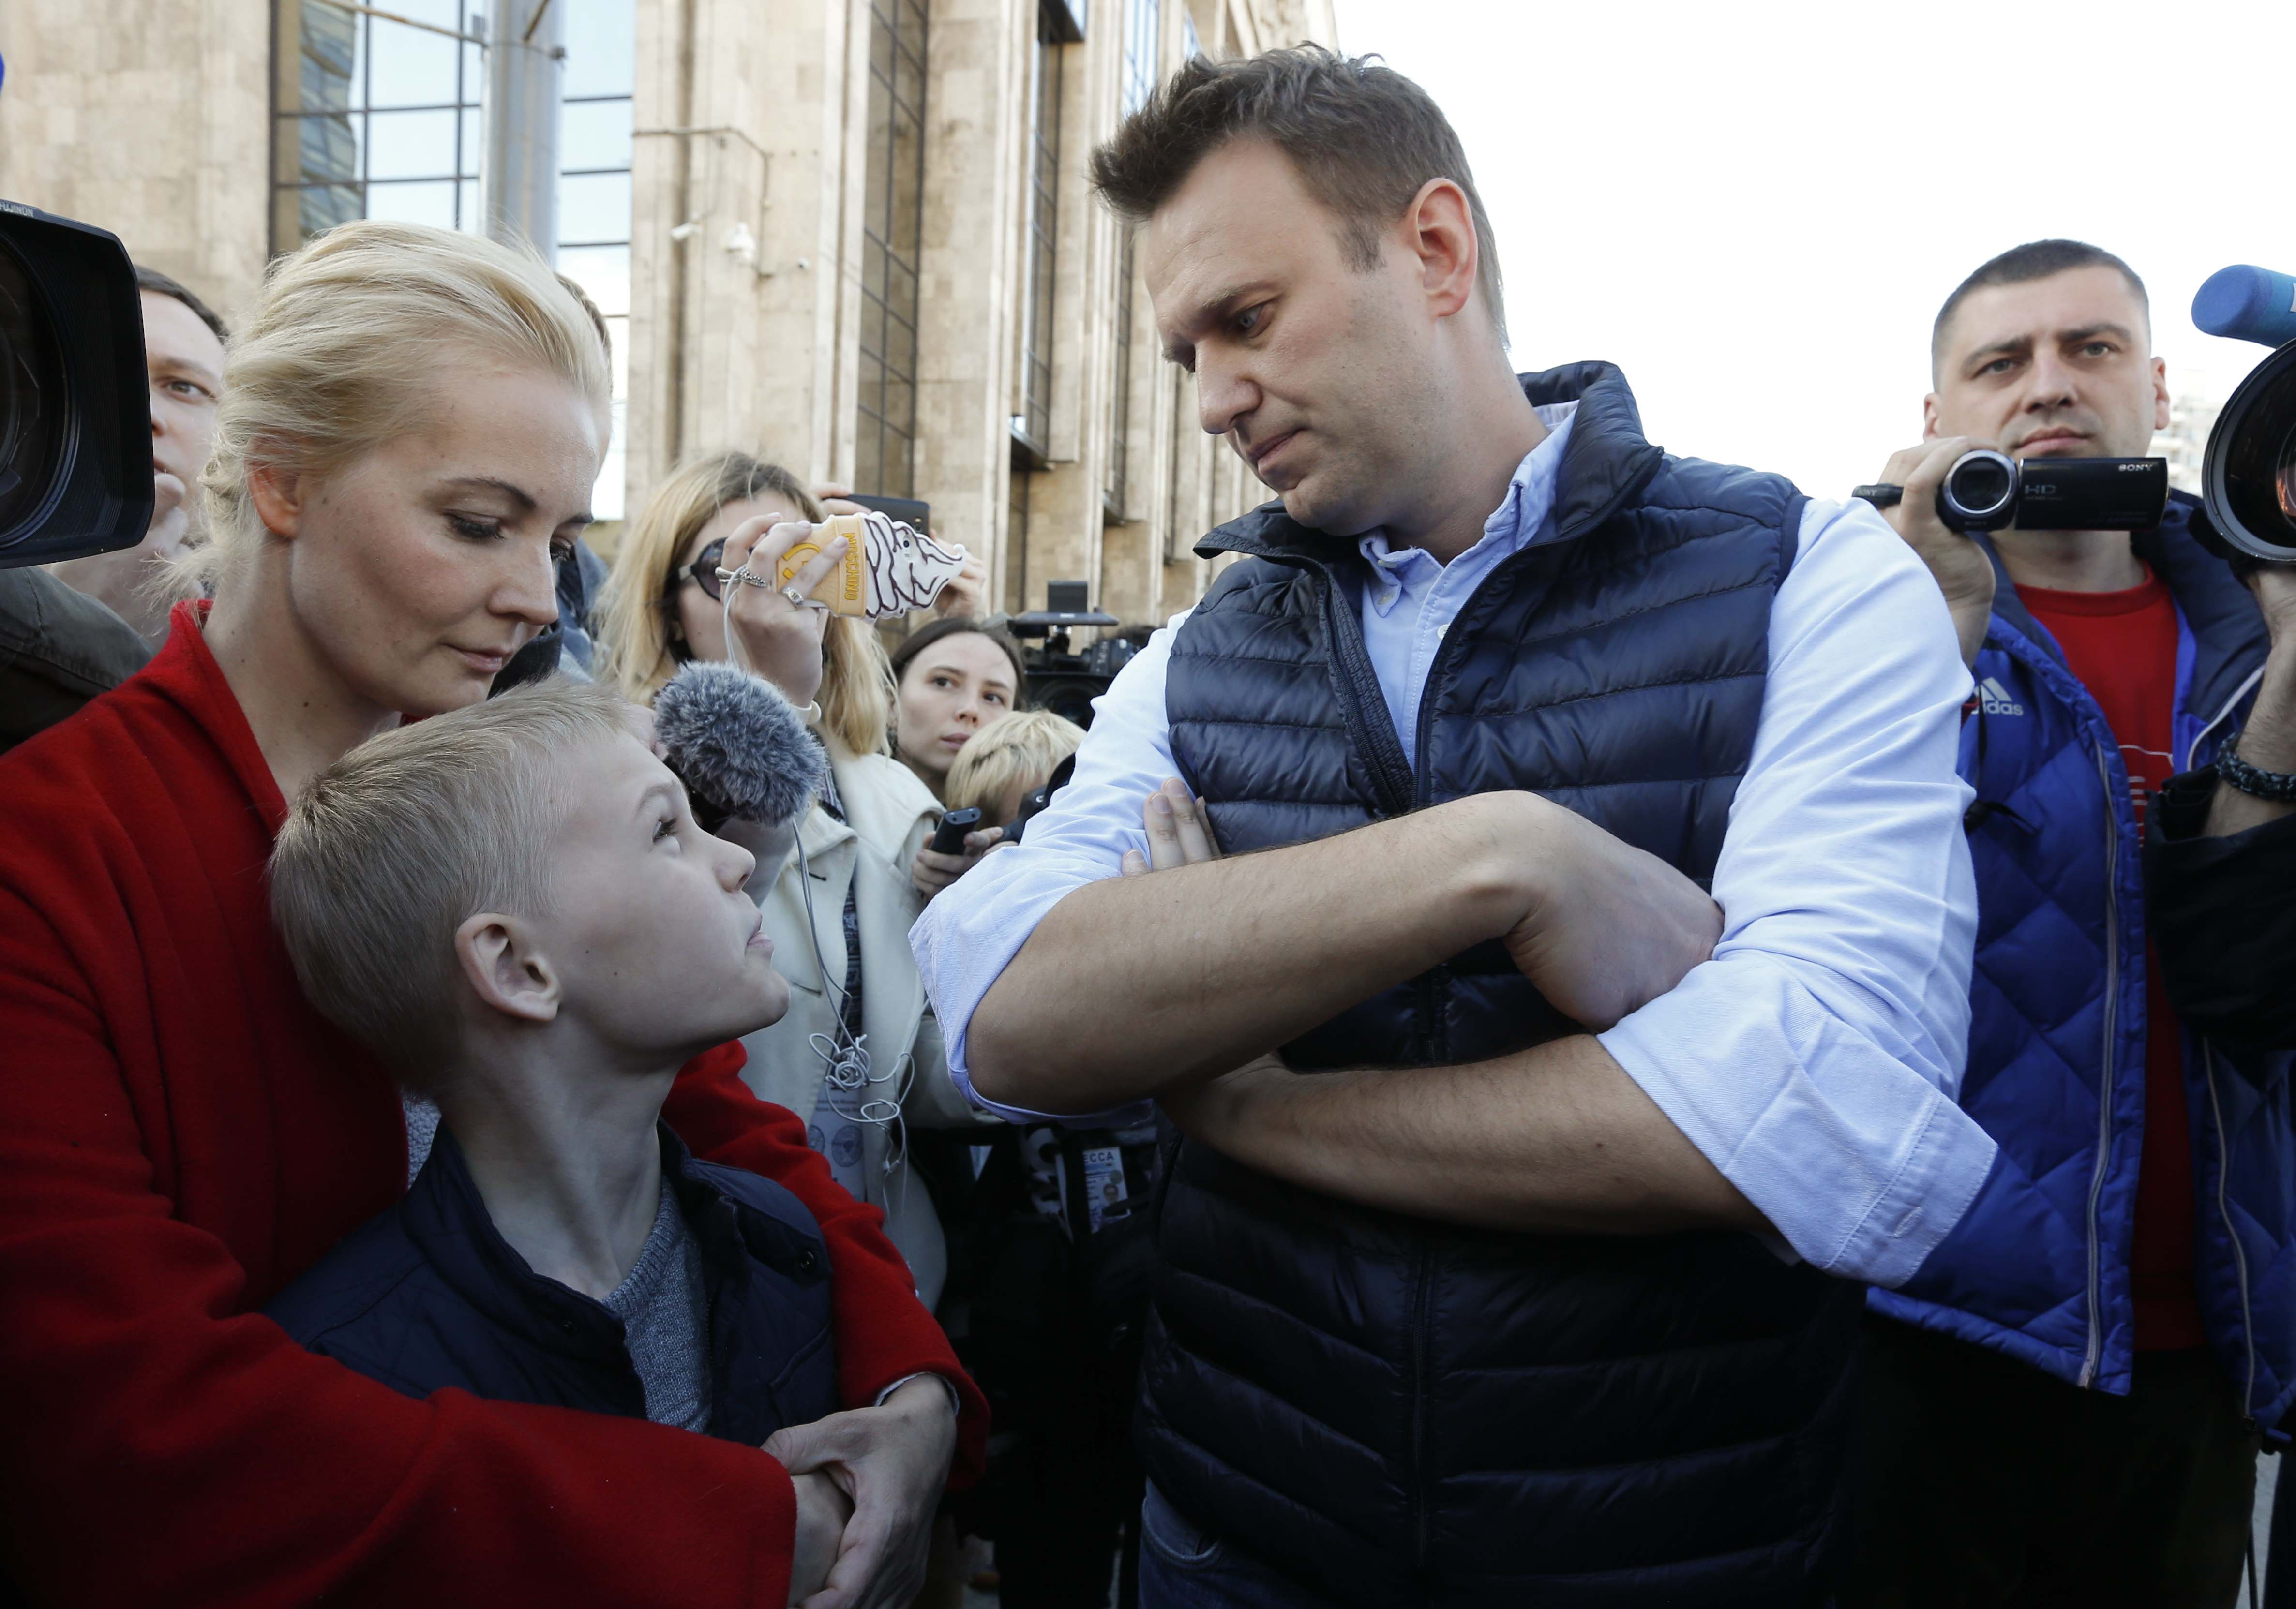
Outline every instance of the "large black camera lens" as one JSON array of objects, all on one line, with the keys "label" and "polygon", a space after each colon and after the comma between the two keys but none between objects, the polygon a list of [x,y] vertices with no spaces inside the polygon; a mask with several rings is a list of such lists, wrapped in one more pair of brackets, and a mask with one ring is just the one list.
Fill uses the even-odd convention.
[{"label": "large black camera lens", "polygon": [[118,240],[104,231],[0,200],[0,568],[44,563],[132,546],[147,529],[153,506],[148,373],[144,358],[140,300],[133,266]]},{"label": "large black camera lens", "polygon": [[0,241],[0,531],[20,525],[45,502],[60,463],[62,437],[60,426],[65,416],[64,371],[51,322],[40,302],[37,288],[12,249]]},{"label": "large black camera lens", "polygon": [[2276,350],[2234,391],[2210,436],[2203,456],[2203,483],[2208,513],[2217,533],[2228,543],[2256,559],[2275,562],[2296,562],[2296,342]]},{"label": "large black camera lens", "polygon": [[1988,448],[1970,451],[1956,461],[1939,489],[1939,515],[1955,529],[1994,529],[2010,522],[2016,500],[2018,479],[2016,465],[2004,454]]}]

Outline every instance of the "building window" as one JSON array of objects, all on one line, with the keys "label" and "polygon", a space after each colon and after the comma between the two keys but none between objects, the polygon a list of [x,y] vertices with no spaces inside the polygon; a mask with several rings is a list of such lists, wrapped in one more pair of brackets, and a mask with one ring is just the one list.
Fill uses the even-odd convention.
[{"label": "building window", "polygon": [[917,335],[924,154],[922,134],[927,14],[925,0],[871,0],[868,128],[857,433],[854,484],[861,492],[906,497],[914,494]]},{"label": "building window", "polygon": [[324,0],[275,0],[275,108],[272,249],[285,252],[340,223],[368,216],[468,229],[480,228],[478,181],[482,143],[480,118],[484,79],[483,52],[469,37],[480,33],[476,0],[400,0],[390,18]]},{"label": "building window", "polygon": [[[1118,281],[1114,327],[1115,349],[1112,382],[1110,464],[1105,504],[1109,518],[1125,519],[1129,499],[1129,449],[1135,336],[1136,231],[1128,222],[1119,220]],[[1161,0],[1128,0],[1121,86],[1121,114],[1128,118],[1144,105],[1156,86]]]},{"label": "building window", "polygon": [[562,91],[559,160],[557,267],[583,288],[605,317],[611,350],[613,389],[611,440],[594,492],[593,512],[599,520],[619,520],[625,514],[635,54],[636,0],[553,0],[567,8],[563,22],[567,57]]},{"label": "building window", "polygon": [[1014,431],[1028,456],[1040,465],[1048,458],[1052,384],[1053,306],[1055,282],[1062,67],[1067,19],[1065,9],[1046,0],[1039,6],[1037,45],[1031,56],[1029,77],[1027,213],[1021,282],[1023,299],[1020,322],[1020,406],[1013,419]]},{"label": "building window", "polygon": [[[390,218],[477,233],[485,227],[480,196],[485,64],[482,0],[396,0],[378,12],[328,0],[275,0],[275,121],[272,249],[285,252],[340,223],[361,217]],[[619,519],[624,510],[635,0],[552,0],[563,6],[567,55],[561,110],[558,267],[582,286],[606,318],[613,359],[613,437],[594,493],[594,511],[602,519]]]}]

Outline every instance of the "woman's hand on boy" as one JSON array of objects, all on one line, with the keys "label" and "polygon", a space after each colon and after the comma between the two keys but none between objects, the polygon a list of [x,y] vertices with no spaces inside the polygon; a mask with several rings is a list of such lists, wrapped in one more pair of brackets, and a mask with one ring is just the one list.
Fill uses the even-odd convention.
[{"label": "woman's hand on boy", "polygon": [[853,1512],[853,1503],[829,1475],[818,1472],[795,1475],[791,1478],[796,1498],[796,1519],[788,1604],[794,1609],[822,1589],[837,1559],[844,1530]]},{"label": "woman's hand on boy", "polygon": [[804,1601],[805,1609],[905,1609],[922,1586],[931,1530],[956,1446],[956,1413],[949,1389],[939,1378],[927,1376],[907,1381],[877,1407],[843,1412],[777,1432],[763,1447],[795,1475],[826,1474],[851,1500],[854,1509],[839,1539],[837,1557],[822,1590]]},{"label": "woman's hand on boy", "polygon": [[1002,842],[1004,831],[1000,826],[978,829],[965,835],[964,853],[953,855],[936,853],[927,845],[920,849],[911,867],[913,884],[928,901],[952,885]]}]

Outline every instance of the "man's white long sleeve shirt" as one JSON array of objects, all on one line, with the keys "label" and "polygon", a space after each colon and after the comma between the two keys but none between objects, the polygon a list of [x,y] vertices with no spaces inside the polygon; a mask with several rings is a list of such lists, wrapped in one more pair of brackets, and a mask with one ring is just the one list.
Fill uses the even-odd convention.
[{"label": "man's white long sleeve shirt", "polygon": [[[1954,1103],[1965,1060],[1976,897],[1962,817],[1971,796],[1954,771],[1961,709],[1970,685],[1945,604],[1925,568],[1868,504],[1807,503],[1795,559],[1772,603],[1768,676],[1758,731],[1711,884],[1726,927],[1711,960],[1599,1037],[1611,1055],[1799,1254],[1824,1270],[1889,1286],[1911,1275],[1972,1202],[1993,1162],[1995,1143]],[[944,1032],[951,1074],[980,1107],[1019,1121],[1045,1119],[973,1096],[964,1052],[972,1013],[1047,912],[1078,886],[1119,874],[1126,850],[1147,848],[1140,814],[1145,796],[1177,772],[1169,747],[1164,687],[1170,639],[1185,615],[1154,636],[1101,699],[1072,778],[1015,848],[992,855],[931,903],[911,938]],[[1445,630],[1492,568],[1547,527],[1575,404],[1539,411],[1552,433],[1526,457],[1478,543],[1446,566],[1418,548],[1392,551],[1379,533],[1362,539],[1374,574],[1361,606],[1365,645],[1408,755],[1421,693]]]}]

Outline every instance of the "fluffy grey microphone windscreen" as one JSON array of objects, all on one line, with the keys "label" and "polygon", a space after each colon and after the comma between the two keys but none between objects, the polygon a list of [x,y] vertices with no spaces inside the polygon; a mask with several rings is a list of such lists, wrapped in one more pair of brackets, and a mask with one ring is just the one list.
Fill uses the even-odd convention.
[{"label": "fluffy grey microphone windscreen", "polygon": [[826,755],[788,700],[769,683],[729,664],[696,661],[684,666],[655,698],[655,732],[667,752],[668,763],[698,799],[728,816],[776,826],[792,821],[806,809],[823,787]]}]

